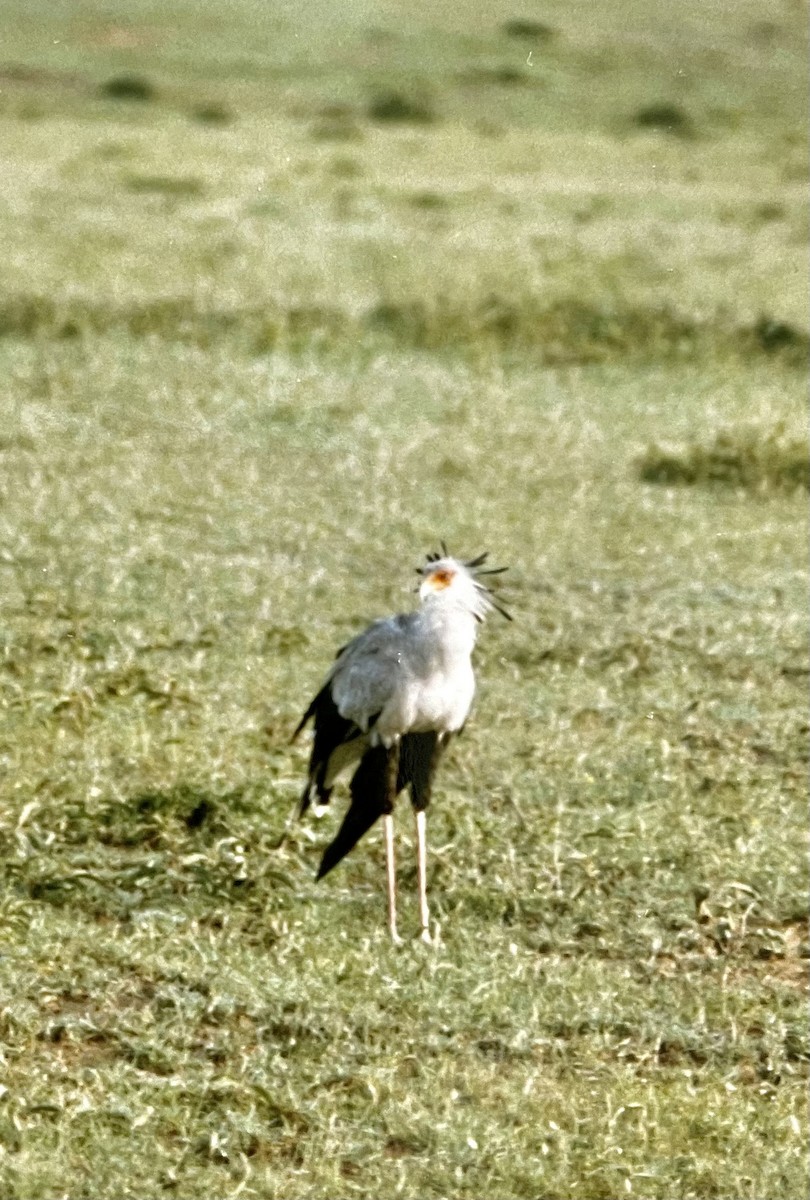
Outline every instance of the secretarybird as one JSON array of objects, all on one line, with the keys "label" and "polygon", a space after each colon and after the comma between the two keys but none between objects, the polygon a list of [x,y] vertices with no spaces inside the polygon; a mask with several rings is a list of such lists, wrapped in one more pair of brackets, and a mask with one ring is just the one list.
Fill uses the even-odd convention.
[{"label": "secretarybird", "polygon": [[314,740],[298,815],[304,815],[311,803],[327,805],[338,774],[357,762],[350,784],[351,803],[336,836],[326,849],[316,878],[321,879],[347,854],[380,816],[384,816],[390,934],[398,943],[393,810],[398,793],[409,787],[416,820],[419,904],[422,941],[431,942],[426,887],[426,814],[437,764],[450,737],[463,728],[476,690],[471,658],[478,626],[492,609],[511,619],[480,576],[498,574],[507,568],[485,569],[486,553],[466,562],[452,558],[442,543],[442,554],[430,554],[420,573],[419,609],[379,620],[339,650],[325,682],[308,707],[293,736],[294,741],[310,719],[314,720]]}]

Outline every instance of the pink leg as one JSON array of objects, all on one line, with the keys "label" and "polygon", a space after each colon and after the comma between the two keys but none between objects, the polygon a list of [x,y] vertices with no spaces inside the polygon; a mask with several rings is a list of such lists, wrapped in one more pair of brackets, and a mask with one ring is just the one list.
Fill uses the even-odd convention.
[{"label": "pink leg", "polygon": [[401,944],[401,939],[398,934],[397,927],[396,898],[396,878],[394,836],[394,820],[392,814],[385,814],[384,819],[388,896],[389,927],[392,940],[395,944]]},{"label": "pink leg", "polygon": [[421,940],[429,944],[432,942],[429,926],[429,912],[427,900],[427,886],[426,879],[427,857],[426,832],[426,814],[424,810],[417,810],[416,816],[418,871],[419,907],[421,931]]}]

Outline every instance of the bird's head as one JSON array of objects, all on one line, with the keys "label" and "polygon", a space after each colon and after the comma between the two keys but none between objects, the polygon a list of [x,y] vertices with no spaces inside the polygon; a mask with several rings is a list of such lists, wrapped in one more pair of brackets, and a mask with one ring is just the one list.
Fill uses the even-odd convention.
[{"label": "bird's head", "polygon": [[465,609],[479,621],[483,621],[490,611],[495,610],[511,621],[511,616],[497,600],[489,587],[481,581],[481,576],[500,574],[508,568],[483,568],[488,556],[486,552],[469,561],[461,561],[450,556],[442,542],[442,554],[430,553],[425,564],[416,571],[423,577],[418,589],[421,603],[436,602],[454,604]]}]

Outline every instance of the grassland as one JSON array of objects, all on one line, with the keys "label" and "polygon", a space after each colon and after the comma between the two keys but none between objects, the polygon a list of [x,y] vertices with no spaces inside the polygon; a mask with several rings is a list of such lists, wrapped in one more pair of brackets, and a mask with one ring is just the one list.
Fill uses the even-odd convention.
[{"label": "grassland", "polygon": [[[0,651],[0,1196],[14,1200],[179,1196],[480,1198],[797,1200],[807,1194],[807,529],[804,13],[793,3],[561,4],[359,5],[313,9],[274,4],[83,5],[4,2],[0,118],[6,160],[0,181]],[[477,712],[446,763],[430,818],[430,888],[441,944],[391,947],[385,931],[381,847],[375,833],[322,885],[311,881],[333,817],[287,828],[306,758],[288,735],[335,647],[371,617],[411,604],[412,568],[441,537],[462,554],[487,548],[511,569],[503,590],[516,622],[493,620],[481,634]],[[412,831],[401,813],[403,932],[416,931]]]}]

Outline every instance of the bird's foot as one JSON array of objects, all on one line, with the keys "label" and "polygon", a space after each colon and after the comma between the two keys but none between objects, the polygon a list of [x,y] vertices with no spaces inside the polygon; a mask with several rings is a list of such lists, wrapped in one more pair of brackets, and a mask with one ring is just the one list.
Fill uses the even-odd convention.
[{"label": "bird's foot", "polygon": [[435,943],[428,927],[425,927],[421,929],[420,940],[427,945],[432,945]]},{"label": "bird's foot", "polygon": [[400,936],[395,926],[390,927],[390,936],[392,944],[396,946],[400,946],[403,945],[403,940]]}]

